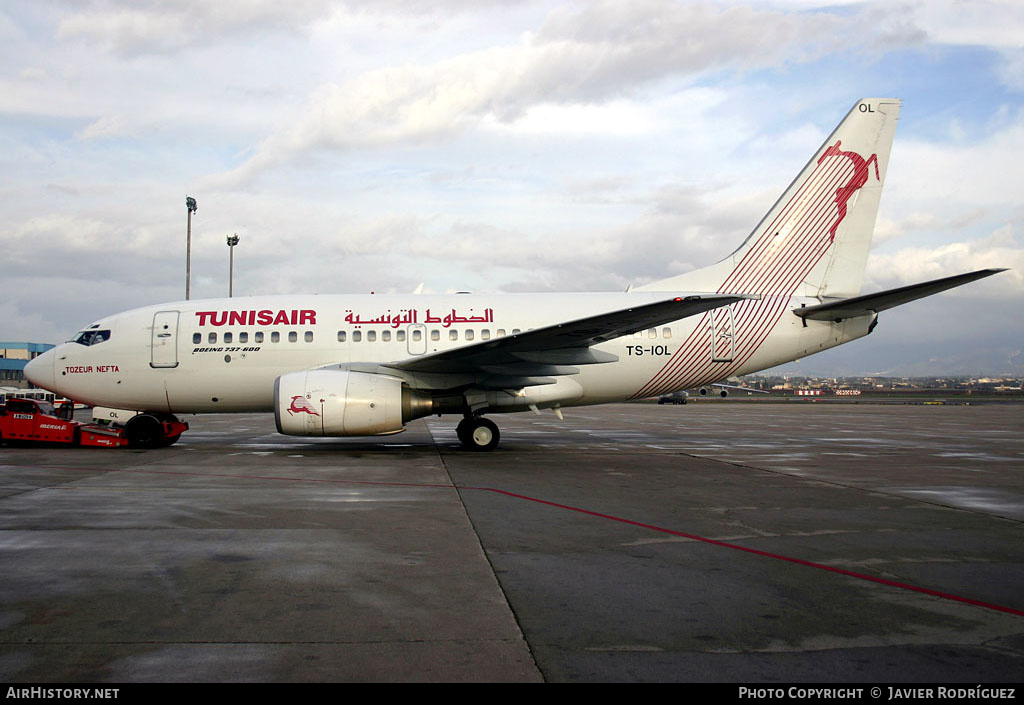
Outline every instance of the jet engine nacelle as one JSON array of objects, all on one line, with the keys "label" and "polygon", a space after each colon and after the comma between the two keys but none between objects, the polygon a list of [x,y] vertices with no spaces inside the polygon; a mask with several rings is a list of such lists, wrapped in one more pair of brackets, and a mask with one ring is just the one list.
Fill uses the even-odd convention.
[{"label": "jet engine nacelle", "polygon": [[321,369],[290,373],[279,377],[275,383],[275,419],[279,433],[289,435],[312,436],[349,436],[390,434],[403,431],[405,422],[431,413],[432,407],[430,396],[405,387],[401,379],[384,375],[346,370],[325,370]]}]

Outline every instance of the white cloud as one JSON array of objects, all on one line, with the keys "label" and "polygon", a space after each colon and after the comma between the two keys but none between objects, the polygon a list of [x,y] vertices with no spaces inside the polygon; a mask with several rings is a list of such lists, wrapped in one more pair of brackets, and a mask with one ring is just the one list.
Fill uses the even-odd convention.
[{"label": "white cloud", "polygon": [[[117,217],[101,218],[85,215],[72,215],[51,213],[30,218],[25,222],[13,224],[4,241],[7,262],[24,268],[44,254],[51,262],[48,272],[63,271],[71,274],[80,273],[83,278],[94,279],[97,269],[110,264],[112,254],[119,258],[161,256],[166,234],[150,226],[127,225]],[[122,210],[122,214],[129,218],[130,214]]]},{"label": "white cloud", "polygon": [[1015,116],[1014,123],[1002,129],[974,134],[969,141],[936,143],[905,139],[896,147],[889,174],[896,179],[888,183],[900,182],[895,190],[901,197],[932,200],[935,194],[944,193],[943,202],[949,205],[966,203],[978,207],[991,207],[1014,202],[1013,193],[1024,179],[1024,166],[1017,157],[1024,148],[1024,110]]},{"label": "white cloud", "polygon": [[38,82],[45,80],[48,76],[46,70],[39,67],[24,67],[19,73],[19,78],[25,81]]},{"label": "white cloud", "polygon": [[82,40],[106,45],[118,53],[130,56],[145,54],[176,52],[186,47],[207,45],[212,37],[220,39],[257,35],[264,33],[289,33],[302,31],[312,22],[330,13],[333,5],[329,0],[291,0],[285,3],[274,0],[221,0],[217,2],[197,2],[193,0],[166,0],[150,4],[113,0],[95,0],[82,10],[78,4],[71,5],[79,11],[61,18],[57,28],[57,37],[64,41]]},{"label": "white cloud", "polygon": [[[1019,46],[1002,49],[1001,52],[1005,61],[999,70],[999,74],[1005,85],[1017,91],[1024,91],[1024,47]],[[1020,41],[1024,41],[1023,37]]]},{"label": "white cloud", "polygon": [[1024,40],[1024,6],[1016,0],[973,0],[966,2],[959,0],[918,0],[905,5],[917,26],[927,33],[930,40],[936,43],[996,47],[1019,49]]},{"label": "white cloud", "polygon": [[575,137],[586,135],[633,136],[666,130],[665,119],[644,106],[624,100],[615,100],[602,104],[580,104],[562,105],[543,103],[528,107],[516,121],[503,121],[492,115],[483,115],[479,129],[500,132],[513,132],[528,135],[561,135]]},{"label": "white cloud", "polygon": [[[587,111],[580,106],[634,96],[651,82],[669,79],[690,80],[703,72],[725,68],[754,69],[807,60],[841,45],[840,37],[863,29],[846,18],[823,13],[790,14],[744,7],[648,0],[638,3],[596,2],[580,10],[554,10],[538,33],[527,34],[519,44],[463,53],[431,64],[394,66],[368,71],[343,82],[322,84],[312,95],[304,117],[262,141],[255,155],[223,181],[227,184],[319,150],[345,151],[448,138],[484,123],[537,124],[536,111]],[[626,104],[615,103],[624,113]]]},{"label": "white cloud", "polygon": [[77,139],[87,140],[123,136],[129,133],[126,121],[120,116],[104,116],[89,125],[76,133]]},{"label": "white cloud", "polygon": [[990,296],[995,292],[1011,295],[1016,298],[1024,295],[1024,245],[1018,242],[1010,227],[1003,227],[981,240],[955,242],[936,247],[907,247],[888,253],[871,253],[867,266],[868,282],[866,290],[895,287],[982,269],[995,268],[1009,268],[1009,271],[962,290],[965,296]]}]

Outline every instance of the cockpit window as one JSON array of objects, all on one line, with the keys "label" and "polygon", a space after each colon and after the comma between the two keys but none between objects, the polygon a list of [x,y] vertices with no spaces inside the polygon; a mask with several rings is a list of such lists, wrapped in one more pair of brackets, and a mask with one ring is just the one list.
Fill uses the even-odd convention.
[{"label": "cockpit window", "polygon": [[78,334],[71,342],[77,343],[86,346],[95,345],[104,342],[110,338],[110,330],[87,330]]}]

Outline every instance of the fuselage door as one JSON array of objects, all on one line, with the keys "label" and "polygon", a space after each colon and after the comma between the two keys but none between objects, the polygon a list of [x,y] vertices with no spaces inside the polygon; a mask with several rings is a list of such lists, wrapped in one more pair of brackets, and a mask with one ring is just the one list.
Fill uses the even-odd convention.
[{"label": "fuselage door", "polygon": [[174,368],[178,366],[177,349],[177,334],[179,315],[179,311],[161,311],[154,314],[151,343],[151,361],[150,366],[154,368]]},{"label": "fuselage door", "polygon": [[406,327],[407,337],[407,347],[409,355],[421,355],[426,353],[427,349],[427,330],[425,324],[412,324]]},{"label": "fuselage door", "polygon": [[730,305],[721,307],[710,312],[711,320],[711,353],[713,362],[731,362],[735,354],[734,305]]}]

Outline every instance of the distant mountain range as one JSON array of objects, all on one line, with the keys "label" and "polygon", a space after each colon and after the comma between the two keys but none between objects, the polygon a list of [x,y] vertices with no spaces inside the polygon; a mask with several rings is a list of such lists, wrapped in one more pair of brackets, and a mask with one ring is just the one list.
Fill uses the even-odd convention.
[{"label": "distant mountain range", "polygon": [[950,346],[937,345],[930,349],[923,349],[919,343],[902,345],[894,344],[872,345],[867,341],[862,344],[855,343],[774,368],[770,372],[824,376],[864,376],[873,375],[895,377],[946,376],[1003,376],[1024,377],[1024,355],[1021,347],[1009,347],[954,349]]}]

